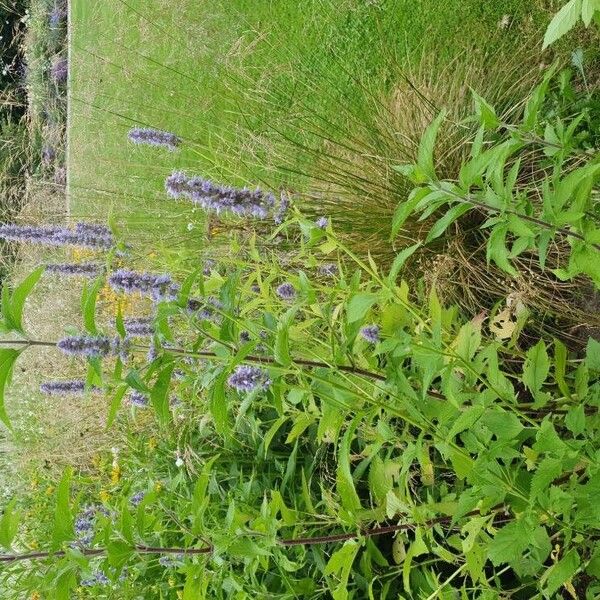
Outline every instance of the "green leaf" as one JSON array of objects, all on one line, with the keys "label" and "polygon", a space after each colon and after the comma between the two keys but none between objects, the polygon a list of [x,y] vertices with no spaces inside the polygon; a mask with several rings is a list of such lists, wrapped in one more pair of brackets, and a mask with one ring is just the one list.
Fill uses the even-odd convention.
[{"label": "green leaf", "polygon": [[583,0],[582,7],[582,19],[586,27],[590,25],[596,11],[600,11],[600,0]]},{"label": "green leaf", "polygon": [[286,439],[286,444],[289,444],[295,441],[309,426],[315,422],[315,417],[311,414],[304,412],[300,412],[294,420],[294,423]]},{"label": "green leaf", "polygon": [[491,129],[495,129],[500,125],[500,121],[497,116],[494,108],[483,98],[471,88],[471,92],[473,96],[474,100],[476,113],[479,118],[481,124],[484,128]]},{"label": "green leaf", "polygon": [[227,398],[225,392],[225,383],[227,375],[224,371],[216,380],[212,388],[210,396],[210,403],[209,408],[215,424],[215,429],[220,436],[225,436],[229,434],[231,428],[228,413]]},{"label": "green leaf", "polygon": [[336,476],[337,487],[337,491],[342,503],[343,507],[352,512],[360,510],[361,503],[355,488],[350,467],[350,448],[355,429],[357,425],[357,418],[355,418],[352,423],[345,432],[340,443],[338,454],[338,464]]},{"label": "green leaf", "polygon": [[485,407],[481,405],[475,405],[464,410],[458,417],[453,424],[448,434],[447,439],[451,439],[460,433],[471,428],[481,417],[485,411]]},{"label": "green leaf", "polygon": [[11,430],[12,426],[5,408],[5,402],[4,398],[5,388],[10,377],[13,366],[21,351],[13,349],[0,349],[0,420]]},{"label": "green leaf", "polygon": [[391,479],[386,472],[384,463],[380,456],[376,455],[373,459],[370,466],[368,479],[369,483],[369,488],[376,501],[380,504],[384,501],[388,492],[392,489],[393,483]]},{"label": "green leaf", "polygon": [[500,440],[508,440],[513,439],[519,435],[523,429],[523,426],[516,415],[514,413],[505,411],[501,409],[489,410],[484,413],[481,419],[488,429]]},{"label": "green leaf", "polygon": [[14,510],[18,499],[15,497],[8,503],[3,512],[0,522],[0,544],[9,551],[12,547],[12,543],[17,533],[20,517],[19,512]]},{"label": "green leaf", "polygon": [[560,476],[562,472],[562,460],[557,458],[546,457],[539,464],[531,480],[530,493],[530,499],[535,500],[540,494],[548,494],[549,490],[549,486],[553,480]]},{"label": "green leaf", "polygon": [[436,180],[436,175],[434,161],[434,150],[438,132],[442,123],[446,116],[446,110],[442,110],[438,116],[434,120],[426,129],[421,139],[418,151],[417,165],[426,176],[431,180]]},{"label": "green leaf", "polygon": [[282,318],[281,317],[278,323],[274,349],[274,358],[279,364],[285,367],[291,365],[292,361],[289,348],[289,328],[298,310],[297,306],[289,309]]},{"label": "green leaf", "polygon": [[600,342],[591,337],[587,341],[585,363],[589,370],[600,371]]},{"label": "green leaf", "polygon": [[395,258],[389,273],[388,278],[389,283],[393,285],[395,283],[399,273],[405,263],[414,253],[421,245],[421,241],[402,250]]},{"label": "green leaf", "polygon": [[73,520],[70,508],[70,486],[72,475],[72,467],[67,467],[63,474],[56,493],[56,504],[54,518],[54,524],[52,536],[52,549],[56,550],[65,542],[74,539]]},{"label": "green leaf", "polygon": [[542,576],[540,582],[542,584],[544,594],[547,598],[551,598],[559,588],[575,575],[579,567],[580,559],[578,552],[573,548],[557,563],[551,566]]},{"label": "green leaf", "polygon": [[585,410],[583,404],[578,405],[570,408],[565,418],[565,426],[576,436],[584,432],[586,423],[585,414]]},{"label": "green leaf", "polygon": [[353,323],[362,320],[371,306],[377,302],[378,298],[377,294],[367,293],[360,293],[353,296],[348,303],[347,310],[348,323]]},{"label": "green leaf", "polygon": [[164,425],[169,422],[171,416],[171,412],[169,404],[169,398],[168,394],[172,375],[174,369],[174,365],[172,362],[160,372],[150,393],[150,399],[160,423]]},{"label": "green leaf", "polygon": [[508,226],[506,223],[495,227],[490,235],[487,244],[486,258],[488,263],[492,260],[503,270],[512,276],[516,276],[517,272],[510,262],[508,256],[509,255],[505,242]]},{"label": "green leaf", "polygon": [[542,386],[546,380],[548,376],[550,368],[550,363],[544,341],[540,340],[538,343],[527,351],[523,369],[523,382],[534,395],[541,390]]},{"label": "green leaf", "polygon": [[40,278],[46,268],[42,266],[36,269],[21,282],[14,290],[11,296],[11,314],[14,326],[17,331],[23,332],[23,326],[22,321],[25,302],[27,298]]},{"label": "green leaf", "polygon": [[96,305],[98,293],[104,284],[104,280],[102,278],[96,280],[90,285],[86,283],[83,289],[82,296],[81,305],[84,327],[90,334],[95,335],[98,333],[95,320],[96,312]]},{"label": "green leaf", "polygon": [[123,398],[128,388],[128,385],[121,385],[115,392],[109,409],[109,413],[107,419],[107,428],[111,426],[121,406]]},{"label": "green leaf", "polygon": [[469,204],[465,204],[461,203],[454,206],[447,210],[447,212],[433,225],[426,238],[425,243],[428,243],[443,234],[450,225],[464,214],[473,209],[473,206]]},{"label": "green leaf", "polygon": [[109,543],[106,548],[107,552],[107,557],[109,564],[117,569],[121,569],[128,561],[134,553],[132,547],[127,543],[117,540]]},{"label": "green leaf", "polygon": [[337,584],[335,588],[331,590],[333,600],[346,600],[348,596],[347,586],[353,563],[360,548],[359,542],[350,540],[345,542],[343,546],[334,552],[328,562],[324,570],[324,576],[336,575],[337,580]]},{"label": "green leaf", "polygon": [[512,522],[498,530],[488,547],[488,559],[496,566],[505,563],[518,562],[522,554],[528,546],[531,530],[522,520]]},{"label": "green leaf", "polygon": [[570,398],[571,394],[565,378],[567,359],[567,350],[565,345],[559,340],[554,340],[554,377],[561,392],[566,398]]},{"label": "green leaf", "polygon": [[398,204],[393,216],[390,240],[394,239],[406,221],[415,211],[418,204],[426,197],[430,194],[436,193],[426,187],[419,187],[414,189],[413,189],[408,198],[408,199]]},{"label": "green leaf", "polygon": [[582,4],[582,0],[570,0],[554,17],[550,23],[545,33],[542,50],[546,49],[550,45],[556,41],[574,27],[581,14]]}]

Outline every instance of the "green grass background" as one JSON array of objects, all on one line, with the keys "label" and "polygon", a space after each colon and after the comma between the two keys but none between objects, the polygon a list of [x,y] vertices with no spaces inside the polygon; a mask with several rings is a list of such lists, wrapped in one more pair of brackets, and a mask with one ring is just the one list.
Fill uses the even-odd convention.
[{"label": "green grass background", "polygon": [[[458,54],[483,54],[497,60],[499,54],[514,52],[523,45],[523,31],[537,31],[547,20],[546,8],[553,8],[553,2],[525,3],[520,0],[441,2],[437,0],[299,0],[198,0],[175,3],[163,0],[75,0],[72,4],[70,133],[70,205],[72,215],[103,218],[110,212],[138,236],[155,245],[158,253],[179,252],[183,243],[195,248],[202,245],[202,215],[192,215],[189,207],[174,204],[164,196],[164,178],[176,167],[235,184],[291,185],[300,188],[310,170],[310,160],[299,151],[296,165],[281,170],[276,152],[269,152],[269,138],[275,133],[289,141],[292,156],[295,143],[310,143],[315,124],[338,138],[349,118],[355,119],[370,108],[371,100],[384,94],[394,85],[398,64],[409,67],[427,53],[441,72]],[[180,152],[170,154],[161,149],[136,147],[126,141],[127,130],[135,125],[156,127],[176,132],[187,141]],[[505,15],[509,22],[506,28],[498,26]],[[164,234],[168,221],[170,234]]]}]

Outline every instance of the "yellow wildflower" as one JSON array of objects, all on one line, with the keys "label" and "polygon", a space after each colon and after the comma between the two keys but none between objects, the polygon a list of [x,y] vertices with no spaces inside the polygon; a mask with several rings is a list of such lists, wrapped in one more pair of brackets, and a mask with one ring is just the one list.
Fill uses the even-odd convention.
[{"label": "yellow wildflower", "polygon": [[150,437],[147,443],[149,449],[155,449],[157,446],[157,441],[155,437]]},{"label": "yellow wildflower", "polygon": [[31,596],[31,600],[41,600],[41,596],[39,592],[35,591],[34,591]]},{"label": "yellow wildflower", "polygon": [[160,492],[162,489],[162,484],[160,481],[156,481],[154,485],[154,489],[156,492]]},{"label": "yellow wildflower", "polygon": [[118,463],[114,464],[111,472],[111,481],[113,484],[117,484],[120,479],[121,473],[121,469]]},{"label": "yellow wildflower", "polygon": [[29,544],[29,548],[33,550],[35,550],[39,548],[39,544],[37,540],[32,540]]},{"label": "yellow wildflower", "polygon": [[110,494],[109,492],[105,490],[101,490],[99,494],[99,497],[102,502],[107,502],[110,498]]},{"label": "yellow wildflower", "polygon": [[176,585],[176,581],[172,578],[169,578],[168,580],[168,584],[171,588],[175,586]]},{"label": "yellow wildflower", "polygon": [[46,490],[46,494],[47,496],[51,496],[54,492],[55,491],[55,487],[53,486],[48,486]]}]

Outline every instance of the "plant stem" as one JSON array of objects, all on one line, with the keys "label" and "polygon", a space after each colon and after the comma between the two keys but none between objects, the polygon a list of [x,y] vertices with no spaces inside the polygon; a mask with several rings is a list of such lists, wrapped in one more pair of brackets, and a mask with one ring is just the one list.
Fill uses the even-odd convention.
[{"label": "plant stem", "polygon": [[[136,545],[131,549],[140,554],[185,554],[190,555],[207,554],[213,551],[212,545],[199,548],[178,548],[156,547],[141,545]],[[54,552],[44,551],[36,552],[24,554],[0,555],[0,562],[14,562],[26,560],[37,560],[54,557],[60,558],[66,555],[66,551],[58,551]],[[86,556],[100,556],[107,553],[107,548],[83,548],[79,550]]]}]

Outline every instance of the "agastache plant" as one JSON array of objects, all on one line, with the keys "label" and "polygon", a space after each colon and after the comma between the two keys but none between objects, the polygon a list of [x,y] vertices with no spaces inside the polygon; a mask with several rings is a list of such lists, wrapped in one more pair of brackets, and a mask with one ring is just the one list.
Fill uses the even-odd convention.
[{"label": "agastache plant", "polygon": [[247,188],[236,188],[215,183],[209,180],[198,177],[188,177],[184,172],[175,172],[166,179],[165,187],[168,194],[175,199],[185,197],[205,210],[218,213],[229,213],[239,216],[247,216],[265,220],[272,212],[275,206],[275,197],[270,192],[264,192],[259,189],[251,190]]},{"label": "agastache plant", "polygon": [[96,358],[105,357],[111,354],[117,354],[121,347],[115,349],[115,343],[113,339],[103,336],[99,336],[95,337],[82,335],[83,336],[72,336],[61,339],[57,344],[57,348],[66,354],[70,356],[90,358]]},{"label": "agastache plant", "polygon": [[137,337],[146,337],[154,335],[155,331],[154,324],[154,319],[151,317],[139,317],[135,318],[129,318],[124,320],[124,326],[128,336]]},{"label": "agastache plant", "polygon": [[147,145],[163,147],[171,151],[176,151],[181,142],[181,138],[172,133],[151,128],[136,128],[131,129],[128,134],[128,138],[132,143]]},{"label": "agastache plant", "polygon": [[260,368],[248,365],[239,365],[228,379],[228,385],[243,393],[247,393],[261,388],[264,389],[269,388],[271,381],[267,373]]}]

